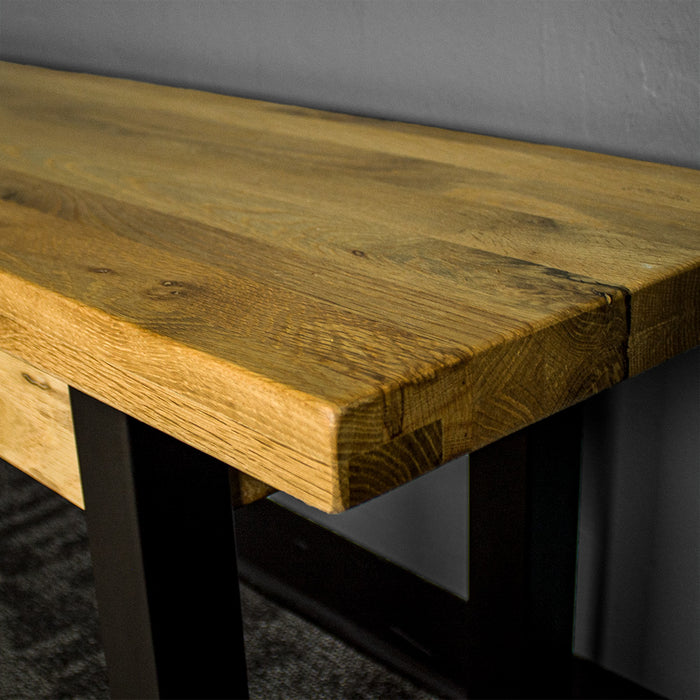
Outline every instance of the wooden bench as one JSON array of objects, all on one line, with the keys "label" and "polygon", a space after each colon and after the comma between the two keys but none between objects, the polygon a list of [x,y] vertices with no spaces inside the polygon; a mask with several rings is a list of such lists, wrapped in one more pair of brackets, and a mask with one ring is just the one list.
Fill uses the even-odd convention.
[{"label": "wooden bench", "polygon": [[[2,63],[0,76],[0,372],[5,390],[0,400],[0,455],[87,511],[111,683],[116,695],[244,693],[244,662],[230,670],[231,654],[243,655],[238,640],[223,648],[216,632],[238,621],[235,585],[228,478],[238,504],[279,489],[329,513],[351,508],[467,452],[487,465],[518,452],[540,496],[513,511],[533,555],[514,578],[531,593],[514,652],[530,669],[562,647],[571,652],[571,620],[561,624],[535,612],[548,599],[560,611],[573,603],[579,420],[575,404],[700,343],[700,174],[696,171],[590,153],[141,83]],[[552,527],[565,522],[568,551],[555,562],[570,587],[560,596],[533,574],[546,558],[550,532],[523,518],[536,500]],[[473,589],[498,601],[511,558]],[[472,548],[489,560],[489,543],[472,535]],[[508,471],[483,492],[507,490]],[[520,504],[533,496],[519,481]],[[569,498],[557,512],[559,489]]]}]

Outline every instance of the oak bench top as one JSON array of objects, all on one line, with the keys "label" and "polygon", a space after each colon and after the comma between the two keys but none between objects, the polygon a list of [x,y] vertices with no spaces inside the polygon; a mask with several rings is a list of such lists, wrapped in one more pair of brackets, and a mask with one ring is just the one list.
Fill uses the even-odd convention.
[{"label": "oak bench top", "polygon": [[222,460],[245,473],[327,511],[340,511],[564,408],[700,343],[700,171],[603,155],[123,80],[3,63],[0,67],[0,349]]}]

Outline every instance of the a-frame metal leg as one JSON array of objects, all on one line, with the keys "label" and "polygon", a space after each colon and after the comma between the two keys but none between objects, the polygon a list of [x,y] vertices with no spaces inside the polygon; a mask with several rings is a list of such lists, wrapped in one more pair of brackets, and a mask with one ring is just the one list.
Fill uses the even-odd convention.
[{"label": "a-frame metal leg", "polygon": [[581,412],[578,406],[541,421],[470,455],[470,468],[469,611],[480,637],[478,671],[469,684],[479,696],[566,697],[570,691],[575,597],[581,441]]},{"label": "a-frame metal leg", "polygon": [[248,696],[228,470],[225,465],[77,391],[70,390],[102,633],[112,697],[244,698]]}]

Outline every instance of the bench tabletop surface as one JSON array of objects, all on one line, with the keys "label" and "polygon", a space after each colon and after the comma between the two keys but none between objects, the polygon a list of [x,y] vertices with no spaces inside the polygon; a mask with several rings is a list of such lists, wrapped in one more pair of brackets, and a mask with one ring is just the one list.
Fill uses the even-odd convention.
[{"label": "bench tabletop surface", "polygon": [[135,82],[3,63],[0,67],[0,348],[56,377],[223,460],[247,474],[325,510],[341,510],[394,487],[458,455],[480,447],[697,345],[700,339],[700,172],[584,152]]}]

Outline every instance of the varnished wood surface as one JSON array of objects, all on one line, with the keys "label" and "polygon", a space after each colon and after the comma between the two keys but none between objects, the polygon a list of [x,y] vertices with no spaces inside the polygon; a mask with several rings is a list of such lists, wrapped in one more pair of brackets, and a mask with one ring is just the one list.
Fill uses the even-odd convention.
[{"label": "varnished wood surface", "polygon": [[0,458],[12,464],[80,507],[84,506],[68,390],[66,384],[20,360],[0,351]]},{"label": "varnished wood surface", "polygon": [[[68,385],[15,357],[0,350],[0,458],[15,466],[78,506],[84,509],[84,501],[77,455]],[[273,491],[267,485],[242,472],[233,469],[230,476],[232,505],[239,507],[269,495]]]},{"label": "varnished wood surface", "polygon": [[696,171],[424,127],[354,117],[133,82],[4,64],[0,66],[0,347],[88,393],[228,462],[243,472],[326,510],[339,510],[391,488],[459,454],[485,445],[700,343],[700,174]]}]

